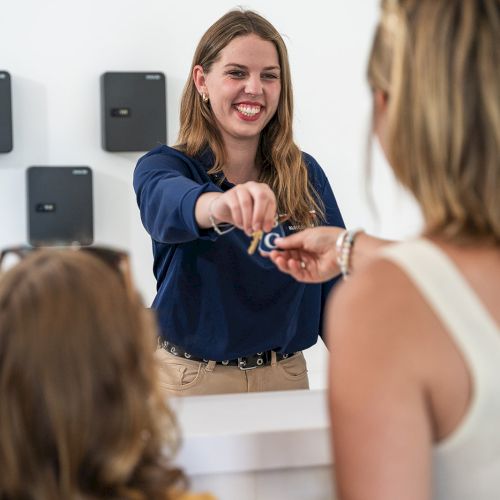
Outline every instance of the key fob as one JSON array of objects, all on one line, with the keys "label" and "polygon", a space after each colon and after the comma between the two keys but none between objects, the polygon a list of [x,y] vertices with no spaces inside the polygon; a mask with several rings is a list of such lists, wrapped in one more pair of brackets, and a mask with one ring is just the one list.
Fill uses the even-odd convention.
[{"label": "key fob", "polygon": [[265,253],[269,253],[273,250],[279,250],[275,244],[274,240],[279,237],[284,237],[285,233],[282,225],[279,224],[273,228],[270,232],[264,233],[260,241],[259,246],[259,251]]}]

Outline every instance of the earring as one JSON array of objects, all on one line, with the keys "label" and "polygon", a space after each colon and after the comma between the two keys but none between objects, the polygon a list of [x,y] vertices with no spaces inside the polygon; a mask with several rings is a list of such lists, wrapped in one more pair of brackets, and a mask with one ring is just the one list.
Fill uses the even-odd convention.
[{"label": "earring", "polygon": [[210,100],[209,99],[208,95],[204,92],[201,94],[202,100],[205,104],[206,103]]}]

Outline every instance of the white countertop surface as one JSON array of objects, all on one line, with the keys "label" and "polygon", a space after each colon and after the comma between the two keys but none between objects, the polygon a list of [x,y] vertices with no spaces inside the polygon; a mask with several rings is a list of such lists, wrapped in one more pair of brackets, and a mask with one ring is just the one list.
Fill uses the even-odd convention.
[{"label": "white countertop surface", "polygon": [[182,444],[175,462],[189,475],[251,471],[324,465],[331,464],[328,415],[325,390],[305,390],[189,397],[170,399],[169,403],[177,414],[182,433]]}]

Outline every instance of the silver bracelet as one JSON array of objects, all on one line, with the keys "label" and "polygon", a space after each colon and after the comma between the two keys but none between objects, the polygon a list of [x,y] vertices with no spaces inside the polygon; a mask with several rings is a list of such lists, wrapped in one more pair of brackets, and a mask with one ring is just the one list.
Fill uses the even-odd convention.
[{"label": "silver bracelet", "polygon": [[222,223],[218,224],[215,218],[212,213],[212,206],[214,202],[219,198],[215,196],[210,202],[208,209],[208,217],[214,231],[220,236],[228,233],[235,229],[235,225],[228,223]]}]

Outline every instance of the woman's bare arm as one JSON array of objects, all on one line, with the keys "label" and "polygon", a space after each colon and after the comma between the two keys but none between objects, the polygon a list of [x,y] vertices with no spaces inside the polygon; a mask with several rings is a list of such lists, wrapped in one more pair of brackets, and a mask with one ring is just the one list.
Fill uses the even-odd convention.
[{"label": "woman's bare arm", "polygon": [[329,379],[329,391],[336,479],[340,500],[428,500],[431,496],[431,456],[432,436],[428,404],[424,387],[425,357],[416,329],[411,326],[411,316],[417,312],[406,292],[411,292],[408,280],[390,263],[379,261],[341,286],[329,303],[327,325],[331,355]]}]

